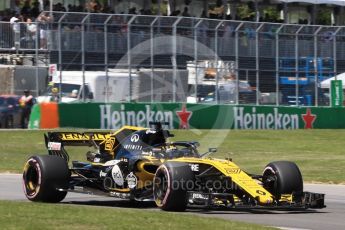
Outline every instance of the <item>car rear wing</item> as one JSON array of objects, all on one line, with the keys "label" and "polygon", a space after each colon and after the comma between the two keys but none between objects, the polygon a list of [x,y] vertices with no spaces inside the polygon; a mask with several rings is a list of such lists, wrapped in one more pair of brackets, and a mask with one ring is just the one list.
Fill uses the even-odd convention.
[{"label": "car rear wing", "polygon": [[95,142],[96,143],[99,143],[105,140],[111,136],[112,134],[108,132],[86,132],[82,133],[78,132],[49,132],[45,134],[46,145],[50,142],[59,142],[65,145],[74,146],[93,146]]},{"label": "car rear wing", "polygon": [[89,147],[93,146],[96,148],[100,149],[100,145],[113,135],[108,132],[87,132],[83,133],[77,132],[49,132],[44,135],[46,148],[47,148],[49,155],[55,155],[59,156],[63,158],[68,162],[69,160],[69,156],[67,152],[63,146],[89,146]]},{"label": "car rear wing", "polygon": [[64,147],[65,146],[94,146],[101,153],[107,153],[112,154],[122,140],[130,135],[134,132],[139,130],[143,130],[145,128],[130,126],[125,126],[120,129],[114,132],[99,131],[91,132],[83,132],[85,133],[77,132],[49,132],[44,135],[46,148],[47,148],[49,155],[55,155],[59,156],[63,158],[68,162],[70,157]]}]

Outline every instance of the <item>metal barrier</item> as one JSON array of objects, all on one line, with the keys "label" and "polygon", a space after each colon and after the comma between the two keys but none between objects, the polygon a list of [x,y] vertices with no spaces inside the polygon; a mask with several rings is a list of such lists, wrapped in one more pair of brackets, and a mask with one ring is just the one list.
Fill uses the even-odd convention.
[{"label": "metal barrier", "polygon": [[[92,70],[102,70],[107,74],[114,68],[127,70],[130,80],[128,84],[129,100],[157,102],[163,100],[176,102],[193,101],[200,103],[220,103],[251,104],[298,105],[316,106],[329,104],[328,90],[319,86],[322,81],[339,73],[345,72],[345,27],[320,26],[217,20],[198,18],[100,14],[53,12],[53,21],[49,25],[37,23],[37,33],[31,33],[25,23],[21,23],[19,32],[14,30],[14,26],[8,23],[0,22],[0,50],[34,51],[38,60],[43,52],[49,51],[49,62],[58,64],[58,71],[70,69],[83,71]],[[141,70],[146,77],[145,83],[132,76],[133,71],[139,74]],[[162,69],[171,69],[171,76],[167,78],[158,73]],[[188,69],[187,77],[181,75],[181,69]],[[205,72],[215,70],[212,76],[205,77]],[[203,86],[211,86],[201,94]],[[171,96],[162,97],[162,91]],[[194,67],[187,68],[188,62],[192,67],[194,62]],[[163,87],[160,92],[157,87]],[[194,73],[196,77],[190,77]]]}]

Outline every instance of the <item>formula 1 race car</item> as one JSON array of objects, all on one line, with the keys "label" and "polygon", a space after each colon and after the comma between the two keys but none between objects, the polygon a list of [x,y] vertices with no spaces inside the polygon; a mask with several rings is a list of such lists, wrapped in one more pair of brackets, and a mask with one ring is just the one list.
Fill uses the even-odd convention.
[{"label": "formula 1 race car", "polygon": [[[244,171],[230,159],[216,159],[208,156],[217,150],[211,147],[208,152],[201,154],[197,149],[200,143],[185,141],[168,143],[167,139],[172,136],[168,130],[163,130],[161,122],[153,122],[154,129],[126,126],[113,133],[101,132],[86,133],[70,132],[49,132],[44,136],[49,155],[43,155],[33,156],[28,159],[24,167],[23,178],[24,191],[27,198],[32,201],[51,202],[59,202],[63,200],[68,192],[74,192],[99,195],[103,195],[130,200],[145,201],[154,201],[160,209],[172,211],[183,211],[189,206],[234,208],[239,207],[296,208],[324,208],[324,194],[313,193],[303,191],[303,183],[300,170],[294,162],[280,161],[269,163],[264,169],[262,175],[253,175]],[[86,153],[87,162],[72,161],[69,167],[69,156],[64,147],[68,145],[79,145],[94,146],[97,151]]]}]

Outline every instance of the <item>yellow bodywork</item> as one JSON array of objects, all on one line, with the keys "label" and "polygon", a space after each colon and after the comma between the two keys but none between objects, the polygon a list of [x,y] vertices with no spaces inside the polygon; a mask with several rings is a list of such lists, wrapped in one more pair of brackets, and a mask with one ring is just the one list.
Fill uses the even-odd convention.
[{"label": "yellow bodywork", "polygon": [[[154,175],[155,172],[146,170],[145,166],[157,167],[167,161],[182,162],[192,164],[203,164],[212,166],[221,172],[225,176],[230,177],[232,181],[248,194],[257,200],[260,205],[268,205],[274,203],[274,196],[262,186],[254,179],[241,169],[236,164],[231,161],[227,160],[211,158],[201,158],[185,157],[173,159],[158,159],[149,155],[142,157],[144,158],[137,163],[137,170],[135,173],[138,179],[137,189],[140,189],[153,183]],[[116,137],[116,135],[127,130],[137,131],[147,129],[145,128],[130,126],[123,126],[122,128],[113,133],[99,133],[89,136],[91,135],[72,133],[63,133],[61,137],[62,141],[87,141],[92,140],[97,141],[101,144],[104,144],[104,149],[114,158],[115,158],[118,145],[120,144]],[[131,191],[128,188],[120,189],[115,188],[112,190],[126,193]],[[291,196],[281,198],[285,201],[291,201]],[[102,166],[102,163],[96,165]]]},{"label": "yellow bodywork", "polygon": [[[144,169],[145,165],[154,166],[158,167],[162,164],[167,161],[182,162],[192,164],[203,164],[212,166],[221,172],[225,176],[230,177],[232,181],[236,184],[248,194],[256,199],[260,205],[267,205],[272,204],[274,200],[273,195],[259,184],[257,180],[254,179],[245,172],[237,165],[234,162],[227,160],[211,158],[201,158],[185,157],[168,160],[166,159],[158,159],[152,156],[146,156],[138,162],[136,175],[138,179],[137,190],[151,185],[153,181],[154,177],[154,172],[150,172]],[[121,189],[114,189],[114,191],[123,192],[128,192],[131,190]],[[285,197],[283,199],[287,201],[292,199]]]},{"label": "yellow bodywork", "polygon": [[242,170],[234,163],[232,161],[219,159],[209,158],[187,158],[183,157],[185,158],[180,158],[171,160],[177,162],[182,162],[196,164],[206,164],[214,167],[226,176],[231,177],[232,181],[239,186],[250,195],[258,201],[260,205],[267,205],[273,203],[273,195],[268,191],[258,184],[258,182],[250,177],[249,175]]},{"label": "yellow bodywork", "polygon": [[158,168],[163,162],[163,161],[153,157],[146,157],[146,160],[141,160],[143,161],[138,162],[137,166],[137,170],[139,170],[134,174],[138,177],[138,181],[137,188],[139,189],[152,185],[154,177],[154,172],[148,172],[148,171],[144,169],[145,165],[155,166]]},{"label": "yellow bodywork", "polygon": [[133,130],[131,131],[145,130],[146,128],[139,127],[133,126],[123,126],[122,128],[112,133],[104,132],[85,133],[71,132],[61,132],[60,135],[61,141],[71,141],[69,142],[78,141],[87,141],[91,140],[96,141],[105,141],[111,137],[124,131],[125,130]]},{"label": "yellow bodywork", "polygon": [[147,128],[138,127],[134,126],[123,126],[123,127],[116,131],[111,133],[109,132],[88,132],[84,133],[72,132],[61,132],[60,135],[60,141],[64,143],[68,143],[68,145],[87,145],[91,146],[91,144],[89,143],[96,142],[98,145],[103,147],[102,150],[107,153],[113,158],[116,156],[116,150],[120,143],[116,136],[117,135],[123,132],[125,133],[127,129],[133,132],[141,130],[146,130]]}]

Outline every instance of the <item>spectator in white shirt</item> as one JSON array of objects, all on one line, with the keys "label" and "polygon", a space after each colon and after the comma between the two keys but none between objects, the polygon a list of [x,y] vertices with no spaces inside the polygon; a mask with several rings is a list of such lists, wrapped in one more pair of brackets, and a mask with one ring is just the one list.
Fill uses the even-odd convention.
[{"label": "spectator in white shirt", "polygon": [[20,24],[19,22],[21,21],[18,13],[15,13],[10,19],[10,23],[14,33],[14,46],[11,48],[14,49],[15,47],[19,48],[20,44]]},{"label": "spectator in white shirt", "polygon": [[37,27],[35,23],[32,23],[32,19],[31,18],[27,18],[26,23],[26,34],[25,39],[24,37],[27,47],[27,48],[31,48],[31,49],[35,47],[35,43],[36,37]]}]

